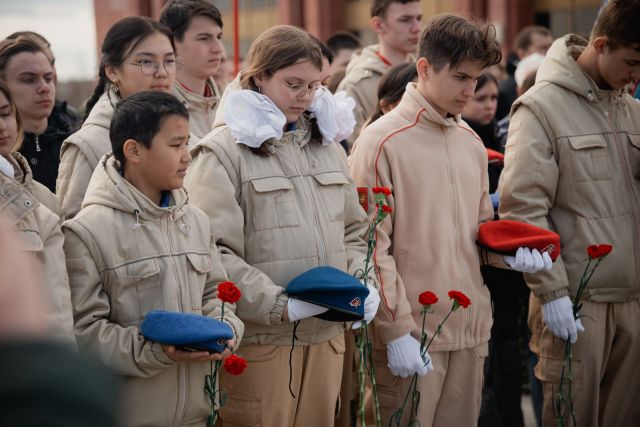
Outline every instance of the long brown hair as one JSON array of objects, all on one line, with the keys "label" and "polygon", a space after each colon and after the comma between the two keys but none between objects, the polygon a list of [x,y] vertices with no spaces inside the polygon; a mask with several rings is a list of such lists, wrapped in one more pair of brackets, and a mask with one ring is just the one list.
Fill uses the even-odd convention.
[{"label": "long brown hair", "polygon": [[6,84],[3,80],[0,80],[0,91],[7,99],[15,118],[17,126],[17,134],[15,143],[11,150],[13,152],[18,151],[22,144],[24,136],[22,121],[15,102],[9,91],[9,90]]}]

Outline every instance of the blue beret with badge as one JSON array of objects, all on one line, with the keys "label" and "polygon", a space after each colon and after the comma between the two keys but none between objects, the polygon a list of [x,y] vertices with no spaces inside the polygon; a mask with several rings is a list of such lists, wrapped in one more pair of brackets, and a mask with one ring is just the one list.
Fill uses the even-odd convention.
[{"label": "blue beret with badge", "polygon": [[223,352],[227,341],[233,339],[234,335],[231,326],[224,322],[197,314],[157,310],[147,313],[140,327],[140,331],[146,339],[151,341],[193,350],[200,350],[218,353]]},{"label": "blue beret with badge", "polygon": [[364,316],[364,302],[370,292],[366,286],[353,276],[333,267],[323,266],[316,267],[301,274],[290,281],[286,289],[287,296],[328,308],[329,310],[314,317],[324,320],[340,322],[362,320]]}]

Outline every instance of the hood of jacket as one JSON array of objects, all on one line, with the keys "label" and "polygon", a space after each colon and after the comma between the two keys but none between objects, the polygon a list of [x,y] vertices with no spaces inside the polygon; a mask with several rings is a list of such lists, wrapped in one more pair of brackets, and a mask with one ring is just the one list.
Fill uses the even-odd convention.
[{"label": "hood of jacket", "polygon": [[115,106],[121,101],[120,96],[116,94],[111,90],[106,90],[98,100],[91,110],[91,111],[82,126],[85,126],[90,124],[102,127],[108,130],[113,116]]},{"label": "hood of jacket", "polygon": [[377,53],[380,49],[380,45],[371,45],[364,48],[360,51],[354,53],[346,69],[346,74],[349,74],[358,69],[369,70],[378,74],[383,74],[390,68],[380,58]]}]

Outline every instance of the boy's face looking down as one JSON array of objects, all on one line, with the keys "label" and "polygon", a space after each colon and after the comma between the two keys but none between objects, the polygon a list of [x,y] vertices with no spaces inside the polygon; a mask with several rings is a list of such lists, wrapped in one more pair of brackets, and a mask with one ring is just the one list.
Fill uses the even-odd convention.
[{"label": "boy's face looking down", "polygon": [[125,142],[123,149],[126,160],[125,165],[125,178],[148,197],[155,201],[159,201],[162,192],[182,188],[187,169],[191,161],[188,144],[190,135],[188,119],[177,115],[171,115],[163,119],[159,130],[153,137],[150,147],[146,148],[143,144],[131,139]]},{"label": "boy's face looking down", "polygon": [[418,82],[417,87],[422,96],[435,108],[438,113],[444,117],[448,114],[455,115],[460,114],[474,94],[476,83],[484,68],[481,62],[464,59],[458,66],[451,68],[449,63],[445,64],[438,72],[424,57],[419,59],[417,63],[418,71]]},{"label": "boy's face looking down", "polygon": [[218,24],[212,19],[204,16],[195,16],[191,21],[188,28],[185,32],[182,40],[175,39],[176,51],[181,64],[179,67],[179,73],[186,73],[191,76],[200,79],[207,79],[215,74],[220,65],[223,54],[222,35],[222,30]]},{"label": "boy's face looking down", "polygon": [[596,83],[602,88],[620,89],[640,79],[640,50],[638,50],[640,44],[632,47],[620,46],[613,48],[606,37],[598,37],[594,40],[593,44],[598,54],[598,72],[602,81]]}]

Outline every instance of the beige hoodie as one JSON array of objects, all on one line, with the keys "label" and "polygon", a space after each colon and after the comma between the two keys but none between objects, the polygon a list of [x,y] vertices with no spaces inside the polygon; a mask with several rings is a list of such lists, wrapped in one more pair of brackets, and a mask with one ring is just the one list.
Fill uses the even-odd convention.
[{"label": "beige hoodie", "polygon": [[213,95],[208,97],[191,92],[176,81],[174,84],[172,92],[185,106],[189,113],[189,125],[191,134],[195,135],[199,140],[212,130],[214,120],[219,101],[221,96],[217,87],[213,79],[208,79],[207,84]]},{"label": "beige hoodie", "polygon": [[[146,313],[156,309],[200,314],[219,319],[221,312],[221,301],[216,298],[217,284],[227,279],[207,216],[189,204],[184,190],[171,191],[172,204],[166,208],[159,207],[121,177],[110,154],[99,162],[88,188],[82,209],[75,218],[64,223],[65,245],[73,305],[76,337],[80,348],[95,354],[116,373],[123,377],[124,385],[121,413],[125,426],[203,426],[210,409],[204,390],[204,377],[209,371],[209,363],[175,363],[164,353],[159,344],[144,340],[138,328]],[[238,340],[242,337],[244,326],[234,315],[235,306],[225,304],[225,319],[233,328]]]},{"label": "beige hoodie", "polygon": [[23,155],[18,152],[12,152],[8,159],[13,166],[15,171],[14,177],[16,181],[23,185],[34,197],[39,202],[58,216],[60,216],[60,209],[57,197],[44,185],[34,180],[31,169],[27,160]]},{"label": "beige hoodie", "polygon": [[568,295],[575,295],[587,258],[586,249],[590,244],[608,243],[614,246],[613,252],[604,260],[590,281],[586,298],[598,302],[617,302],[640,298],[640,103],[621,91],[600,91],[593,81],[580,67],[575,60],[587,45],[587,41],[575,35],[568,35],[555,41],[538,70],[536,85],[513,104],[500,189],[500,217],[529,223],[559,232],[563,251],[551,270],[525,275],[526,282],[542,303]]},{"label": "beige hoodie", "polygon": [[353,135],[348,139],[349,146],[352,146],[362,127],[375,110],[378,102],[377,95],[379,82],[382,77],[391,67],[383,62],[381,58],[376,53],[379,49],[379,45],[371,45],[354,54],[347,67],[345,76],[338,87],[338,91],[343,90],[356,101],[356,107],[354,113],[356,120],[356,124]]},{"label": "beige hoodie", "polygon": [[59,199],[62,214],[65,219],[73,218],[80,209],[91,176],[101,157],[112,150],[109,135],[109,129],[115,106],[121,98],[111,90],[107,90],[98,100],[80,129],[69,137],[62,145],[60,154],[61,158],[56,186],[56,193]]},{"label": "beige hoodie", "polygon": [[383,222],[379,230],[375,258],[378,267],[382,301],[374,322],[375,334],[384,344],[410,332],[419,339],[421,330],[419,294],[430,289],[439,296],[440,302],[434,306],[435,312],[427,315],[427,331],[432,334],[451,306],[447,294],[449,290],[460,290],[470,297],[472,305],[453,314],[431,346],[432,351],[449,351],[475,347],[489,340],[492,321],[489,293],[480,274],[481,259],[476,243],[477,227],[483,222],[493,220],[493,211],[488,192],[487,154],[480,139],[459,116],[446,119],[439,115],[417,90],[415,83],[409,83],[399,106],[364,129],[351,156],[351,173],[358,186],[369,188],[369,213],[373,211],[372,186],[387,186],[394,192],[387,200],[394,213]]}]

